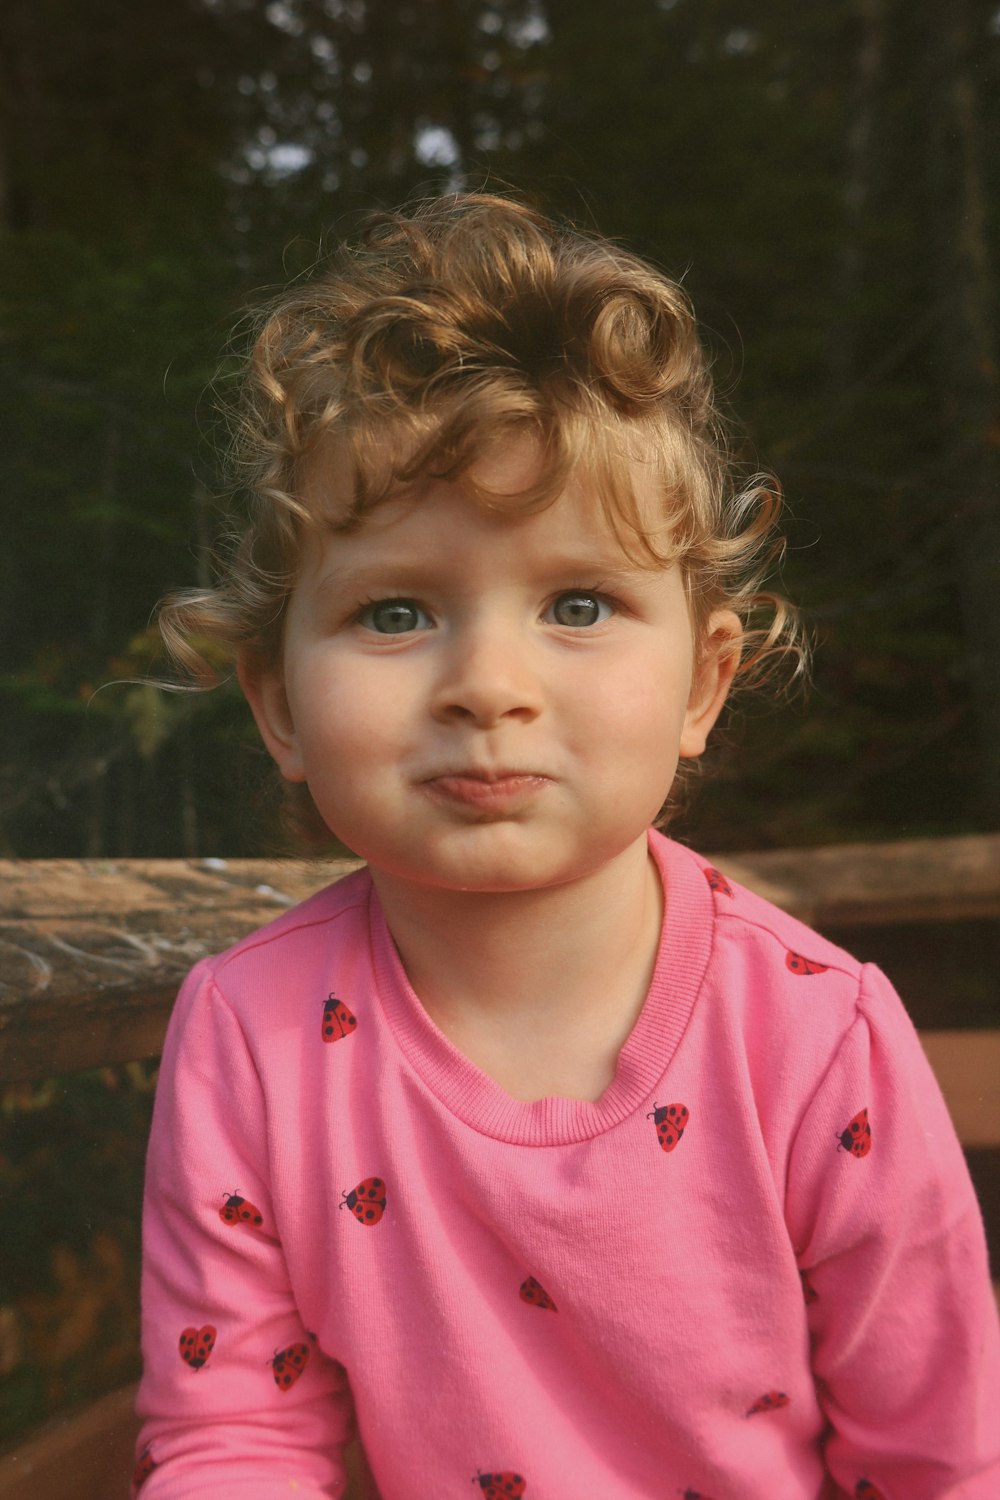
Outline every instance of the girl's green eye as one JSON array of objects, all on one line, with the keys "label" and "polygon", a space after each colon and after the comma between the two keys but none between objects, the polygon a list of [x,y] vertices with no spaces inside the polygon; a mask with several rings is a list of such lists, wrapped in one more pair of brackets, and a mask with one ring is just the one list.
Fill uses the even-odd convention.
[{"label": "girl's green eye", "polygon": [[428,623],[426,614],[414,601],[405,599],[387,599],[377,601],[366,606],[361,612],[359,617],[362,624],[378,633],[387,634],[402,634],[421,628]]},{"label": "girl's green eye", "polygon": [[585,627],[600,623],[609,618],[612,612],[611,608],[607,601],[597,594],[573,591],[562,594],[551,604],[549,613],[554,622],[562,626]]}]

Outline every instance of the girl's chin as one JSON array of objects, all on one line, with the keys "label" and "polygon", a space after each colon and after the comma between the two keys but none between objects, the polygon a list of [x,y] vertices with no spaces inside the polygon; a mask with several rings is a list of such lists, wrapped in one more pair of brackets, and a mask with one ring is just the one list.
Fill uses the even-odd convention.
[{"label": "girl's chin", "polygon": [[[493,823],[468,826],[465,837],[423,841],[412,851],[372,849],[366,857],[375,877],[382,873],[388,880],[431,890],[461,894],[539,894],[593,877],[626,852],[617,843],[615,849],[603,850],[585,838],[570,847],[559,848],[551,838],[533,838],[524,830]],[[646,833],[643,827],[641,838],[644,861]]]}]

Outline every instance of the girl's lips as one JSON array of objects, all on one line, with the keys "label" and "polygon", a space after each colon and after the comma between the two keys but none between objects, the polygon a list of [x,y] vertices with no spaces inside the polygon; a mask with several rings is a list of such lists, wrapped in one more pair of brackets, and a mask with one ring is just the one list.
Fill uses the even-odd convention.
[{"label": "girl's lips", "polygon": [[431,794],[481,809],[496,809],[529,797],[549,783],[550,778],[533,772],[509,772],[494,777],[467,773],[447,774],[431,778],[421,783]]}]

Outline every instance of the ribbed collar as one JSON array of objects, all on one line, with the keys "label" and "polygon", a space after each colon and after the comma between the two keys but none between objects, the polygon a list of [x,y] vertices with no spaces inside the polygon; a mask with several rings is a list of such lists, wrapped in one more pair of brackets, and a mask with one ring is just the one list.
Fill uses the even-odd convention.
[{"label": "ribbed collar", "polygon": [[373,887],[370,895],[369,922],[379,1004],[407,1061],[450,1112],[477,1132],[512,1144],[542,1146],[563,1145],[590,1139],[615,1127],[641,1107],[649,1108],[650,1096],[666,1068],[685,1029],[704,978],[713,939],[714,910],[708,885],[692,852],[650,830],[650,848],[663,882],[665,915],[653,978],[640,1016],[620,1052],[615,1078],[597,1102],[554,1096],[531,1102],[517,1101],[459,1052],[429,1017],[408,982]]}]

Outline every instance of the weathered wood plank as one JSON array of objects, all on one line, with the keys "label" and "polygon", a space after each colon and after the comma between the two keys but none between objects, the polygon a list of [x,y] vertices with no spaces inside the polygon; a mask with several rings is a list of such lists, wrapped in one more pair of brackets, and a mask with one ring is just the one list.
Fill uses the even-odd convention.
[{"label": "weathered wood plank", "polygon": [[[0,1082],[22,1081],[156,1054],[180,979],[198,958],[226,947],[324,884],[358,866],[350,860],[322,864],[287,860],[143,861],[0,861]],[[819,928],[1000,916],[1000,836],[988,836],[719,856],[719,864],[729,874]]]},{"label": "weathered wood plank", "polygon": [[972,835],[956,837],[768,851],[719,857],[722,869],[811,925],[822,929],[908,922],[938,922],[1000,917],[1000,835]]},{"label": "weathered wood plank", "polygon": [[160,1050],[164,1029],[181,979],[198,958],[226,947],[330,881],[357,867],[356,860],[321,864],[292,861],[163,861],[105,862],[69,861],[0,861],[0,1082],[24,1081],[154,1055]]},{"label": "weathered wood plank", "polygon": [[1000,1029],[994,1030],[935,1030],[921,1033],[921,1041],[946,1101],[959,1138],[966,1148],[1000,1148]]},{"label": "weathered wood plank", "polygon": [[129,1494],[129,1482],[135,1465],[134,1446],[139,1427],[133,1413],[135,1388],[130,1386],[108,1394],[79,1411],[54,1420],[12,1452],[0,1457],[0,1500],[113,1500],[120,1500]]}]

